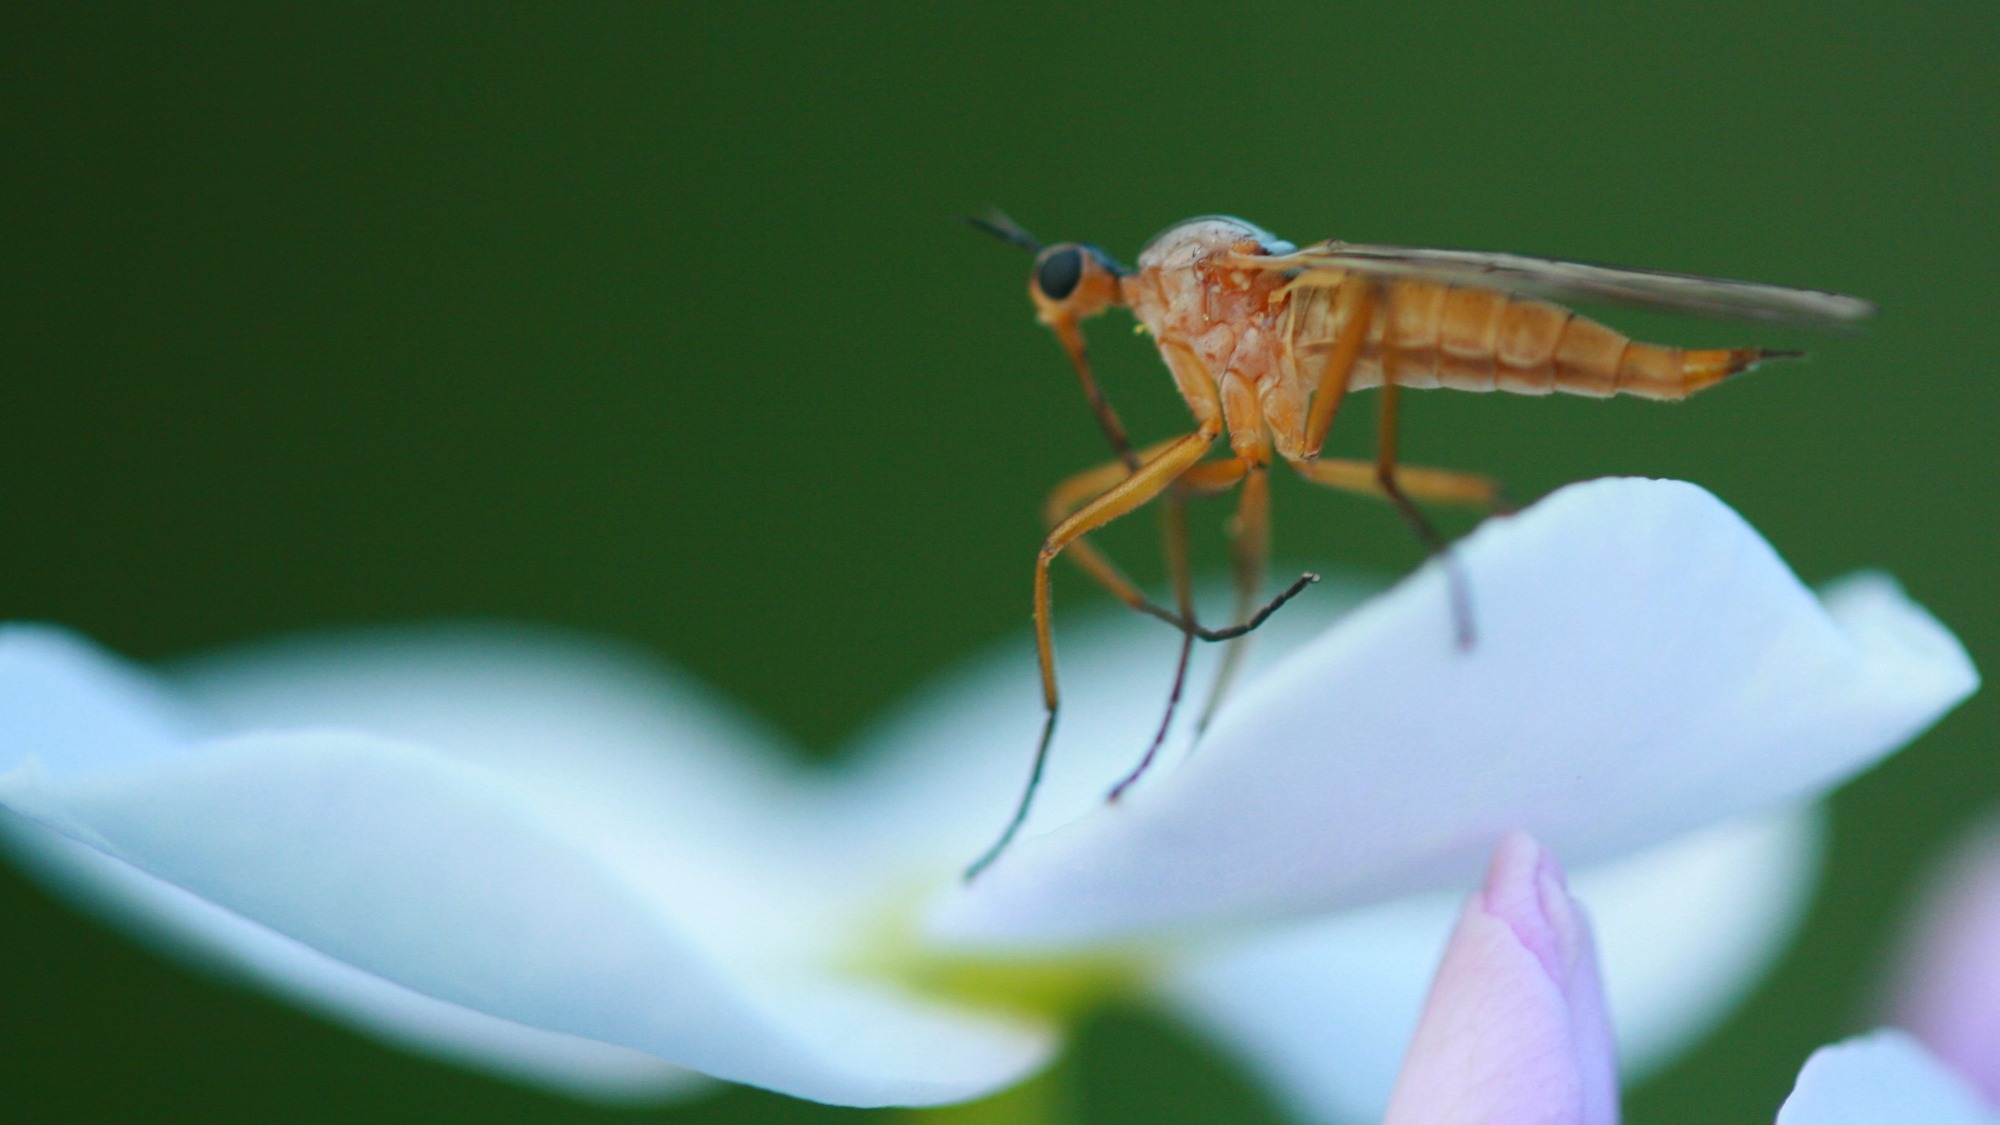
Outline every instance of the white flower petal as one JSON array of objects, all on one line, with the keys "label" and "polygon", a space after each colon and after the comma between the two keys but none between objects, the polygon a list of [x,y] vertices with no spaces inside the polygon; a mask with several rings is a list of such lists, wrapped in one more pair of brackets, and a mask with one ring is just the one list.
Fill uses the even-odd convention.
[{"label": "white flower petal", "polygon": [[[1443,893],[1401,900],[1219,945],[1169,971],[1159,982],[1160,999],[1239,1057],[1300,1120],[1339,1125],[1379,1122],[1458,909],[1454,894]],[[1641,1079],[1694,1044],[1752,988],[1786,945],[1808,905],[1826,821],[1822,811],[1807,808],[1731,823],[1577,874],[1571,887],[1594,921],[1623,1080]]]},{"label": "white flower petal", "polygon": [[1865,768],[1926,727],[1976,685],[1976,675],[1956,639],[1880,578],[1849,585],[1822,605],[1742,519],[1700,488],[1674,481],[1605,480],[1568,487],[1514,518],[1491,520],[1457,549],[1476,606],[1477,646],[1468,653],[1453,646],[1445,574],[1431,565],[1247,686],[1193,757],[1151,788],[1051,833],[1021,841],[977,880],[941,900],[931,920],[939,937],[971,943],[1077,942],[1181,926],[1309,914],[1437,887],[1471,885],[1492,840],[1523,829],[1580,867],[1614,858],[1717,821],[1802,801]]},{"label": "white flower petal", "polygon": [[[860,736],[832,772],[834,785],[819,808],[827,823],[818,833],[866,856],[855,865],[898,874],[906,890],[954,880],[992,841],[1015,808],[1043,722],[1033,645],[1023,635],[944,673]],[[1111,787],[1133,768],[1161,721],[1178,651],[1178,633],[1117,605],[1062,617],[1058,641],[1064,712],[1028,824],[1028,832],[1045,831],[1098,811]],[[1378,587],[1346,579],[1320,583],[1256,633],[1246,671],[1254,673],[1313,637]],[[1135,793],[1171,771],[1190,752],[1187,737],[1222,646],[1196,647],[1175,731]],[[1212,619],[1221,620],[1231,599],[1226,590],[1218,590]]]},{"label": "white flower petal", "polygon": [[543,784],[592,788],[591,796],[615,805],[634,783],[652,800],[669,801],[660,820],[702,816],[706,830],[735,831],[743,819],[768,817],[798,783],[802,763],[775,750],[783,741],[714,694],[634,649],[553,631],[482,625],[430,625],[270,641],[184,662],[171,669],[172,680],[192,706],[233,730],[344,726],[415,742]]},{"label": "white flower petal", "polygon": [[533,1028],[437,1000],[342,963],[65,836],[1,811],[0,834],[13,857],[83,906],[114,923],[142,933],[163,950],[199,968],[249,980],[306,1007],[326,1012],[390,1044],[580,1097],[609,1101],[639,1101],[684,1095],[709,1085],[701,1076],[632,1049]]},{"label": "white flower petal", "polygon": [[[19,649],[0,633],[0,670],[19,677],[0,697],[0,805],[339,963],[430,998],[536,1030],[619,1046],[704,1073],[836,1103],[921,1104],[972,1097],[1012,1082],[1047,1058],[1049,1031],[941,1007],[853,976],[810,955],[828,949],[825,921],[809,900],[788,916],[786,887],[758,885],[756,867],[705,870],[702,861],[725,862],[715,843],[683,850],[672,828],[634,837],[620,821],[633,810],[603,801],[609,787],[665,782],[626,760],[578,751],[573,770],[600,778],[565,785],[549,770],[501,768],[413,743],[336,728],[250,733],[168,747],[175,735],[102,686],[122,681],[108,660],[40,659],[45,633]],[[81,763],[61,751],[79,741],[57,720],[90,707],[39,708],[39,699],[86,700],[96,692],[99,712],[122,713],[148,751]],[[701,794],[682,790],[675,808],[697,809]],[[716,826],[692,812],[702,832]]]},{"label": "white flower petal", "polygon": [[0,745],[0,766],[28,756],[40,759],[46,768],[69,774],[151,760],[175,754],[187,740],[207,730],[196,714],[147,676],[105,658],[99,650],[62,629],[38,625],[0,625],[0,717],[4,717],[6,742]]},{"label": "white flower petal", "polygon": [[1906,1033],[1885,1029],[1818,1049],[1802,1068],[1795,1089],[1777,1114],[1776,1125],[1994,1125],[2000,1117],[1984,1108],[1968,1086]]},{"label": "white flower petal", "polygon": [[789,924],[806,912],[816,918],[836,906],[826,880],[801,868],[812,851],[797,827],[806,811],[802,761],[775,751],[780,741],[700,686],[633,651],[552,632],[488,626],[430,626],[316,636],[265,643],[183,663],[173,676],[191,704],[230,730],[356,729],[412,743],[486,772],[546,822],[619,867],[623,877],[675,906],[676,922],[721,948],[788,946],[794,956],[817,956],[838,936],[829,926]]},{"label": "white flower petal", "polygon": [[1830,826],[1825,808],[1815,805],[1726,823],[1578,875],[1573,882],[1595,921],[1623,1074],[1628,1081],[1646,1077],[1697,1043],[1745,998],[1789,947],[1810,907]]}]

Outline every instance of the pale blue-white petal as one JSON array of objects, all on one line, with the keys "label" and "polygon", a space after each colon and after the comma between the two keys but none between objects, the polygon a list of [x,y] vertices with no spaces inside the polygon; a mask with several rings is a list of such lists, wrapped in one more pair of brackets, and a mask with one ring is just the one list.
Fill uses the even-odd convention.
[{"label": "pale blue-white petal", "polygon": [[[1459,906],[1456,895],[1445,893],[1419,896],[1216,944],[1184,957],[1162,974],[1156,987],[1160,1000],[1241,1060],[1300,1121],[1355,1125],[1380,1121]],[[1593,920],[1624,1081],[1644,1078],[1694,1044],[1748,993],[1789,942],[1809,902],[1826,821],[1823,812],[1807,808],[1730,823],[1575,875],[1570,886]]]},{"label": "pale blue-white petal", "polygon": [[1778,1113],[1775,1125],[1995,1125],[2000,1115],[1982,1104],[1969,1087],[1916,1041],[1900,1031],[1882,1030],[1821,1048],[1812,1055],[1800,1072],[1795,1088]]},{"label": "pale blue-white petal", "polygon": [[[819,834],[854,852],[854,866],[900,881],[906,892],[951,882],[992,842],[1020,797],[1043,721],[1034,646],[1025,634],[946,671],[860,735],[834,769],[816,812],[826,820]],[[1057,648],[1064,698],[1062,718],[1028,824],[1028,834],[1044,832],[1097,811],[1112,786],[1134,767],[1163,719],[1180,638],[1173,628],[1113,605],[1058,614]],[[1324,580],[1255,633],[1245,669],[1253,676],[1315,636],[1381,585],[1346,577]],[[1191,753],[1191,731],[1221,650],[1219,644],[1195,647],[1186,694],[1170,737],[1134,794],[1156,783]],[[1222,589],[1206,591],[1209,620],[1224,620],[1231,596]],[[1082,584],[1081,576],[1068,575],[1059,596]]]},{"label": "pale blue-white petal", "polygon": [[626,879],[651,887],[661,902],[673,902],[677,922],[722,948],[790,942],[802,956],[839,937],[825,927],[789,924],[802,915],[817,917],[831,898],[828,881],[798,867],[813,850],[797,829],[806,811],[806,769],[778,738],[674,670],[612,643],[519,628],[457,625],[322,634],[237,648],[174,666],[171,678],[186,703],[231,731],[351,728],[420,745],[443,757],[486,771],[568,834],[620,866]]},{"label": "pale blue-white petal", "polygon": [[1738,515],[1699,488],[1675,481],[1603,480],[1563,489],[1516,517],[1491,520],[1456,548],[1475,606],[1478,639],[1470,652],[1455,647],[1445,572],[1431,565],[1246,685],[1187,761],[1124,802],[1020,842],[980,877],[937,902],[931,922],[938,937],[973,944],[1075,943],[1180,928],[1304,915],[1472,881],[1493,839],[1523,829],[1580,868],[1628,854],[1706,825],[1806,800],[1879,761],[1975,688],[1978,678],[1955,638],[1881,578],[1850,584],[1821,603]]},{"label": "pale blue-white petal", "polygon": [[0,717],[4,717],[6,742],[0,745],[1,763],[36,757],[48,768],[68,775],[171,757],[190,739],[215,729],[198,712],[146,674],[108,659],[92,645],[63,630],[45,626],[18,624],[0,626]]},{"label": "pale blue-white petal", "polygon": [[[794,893],[813,865],[786,862],[788,805],[767,791],[760,767],[716,766],[714,715],[691,709],[667,687],[621,743],[618,710],[588,684],[536,694],[576,652],[551,652],[540,674],[526,648],[482,664],[460,640],[427,652],[387,642],[376,651],[266,660],[285,671],[257,687],[256,661],[198,674],[212,726],[338,719],[314,708],[341,693],[310,690],[312,664],[323,661],[326,683],[367,690],[401,680],[415,690],[368,719],[399,713],[412,731],[432,721],[451,749],[346,726],[307,726],[197,739],[145,708],[161,693],[82,643],[18,629],[1,633],[0,806],[322,957],[410,992],[544,1034],[516,1038],[509,1049],[543,1049],[536,1066],[559,1065],[547,1048],[585,1039],[731,1080],[844,1104],[923,1104],[971,1097],[1013,1082],[1047,1058],[1050,1030],[938,1005],[858,975],[840,959],[853,954],[824,898]],[[629,1067],[631,1058],[586,1050],[586,1067]],[[254,958],[267,968],[285,959],[266,944]],[[44,872],[64,866],[58,849],[43,849]],[[466,1028],[445,1019],[428,1030],[449,1036]],[[116,886],[83,872],[94,895]],[[74,752],[95,739],[118,752]],[[356,669],[400,669],[380,681]],[[457,1041],[441,1053],[479,1056]],[[209,937],[189,926],[182,941]]]},{"label": "pale blue-white petal", "polygon": [[206,971],[254,983],[303,1006],[327,1013],[386,1043],[578,1097],[615,1102],[654,1100],[693,1093],[709,1085],[699,1075],[635,1050],[527,1026],[429,997],[334,959],[65,836],[8,813],[0,811],[0,834],[13,857],[81,906],[143,936],[161,950]]}]

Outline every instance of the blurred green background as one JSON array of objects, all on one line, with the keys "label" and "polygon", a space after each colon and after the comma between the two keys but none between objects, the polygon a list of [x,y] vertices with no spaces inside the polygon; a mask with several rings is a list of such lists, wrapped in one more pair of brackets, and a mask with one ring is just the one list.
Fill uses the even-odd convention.
[{"label": "blurred green background", "polygon": [[[1621,472],[1695,479],[1743,511],[1811,582],[1883,566],[1961,635],[1982,667],[1996,666],[1995,268],[2000,8],[1989,5],[1502,5],[1233,7],[1182,2],[1124,7],[807,4],[548,7],[9,5],[0,16],[0,617],[59,620],[145,659],[313,627],[465,616],[542,621],[634,639],[692,669],[821,752],[946,662],[1023,634],[1038,501],[1052,481],[1104,455],[1070,373],[1024,298],[1028,259],[948,221],[997,202],[1045,238],[1094,240],[1127,261],[1155,230],[1195,213],[1234,212],[1286,235],[1504,249],[1849,290],[1881,302],[1880,322],[1852,340],[1614,315],[1614,324],[1679,343],[1812,346],[1812,362],[1776,367],[1682,405],[1439,394],[1408,399],[1407,458],[1493,471],[1528,498],[1571,479]],[[749,1091],[637,1114],[586,1108],[394,1053],[279,1004],[177,969],[0,873],[0,1113],[19,1121],[844,1121],[859,1116]],[[1840,795],[1831,876],[1794,954],[1718,1038],[1628,1100],[1631,1122],[1767,1121],[1810,1047],[1859,1026],[1913,870],[1965,820],[2000,802],[2000,710],[1978,697],[1915,747]],[[1257,1089],[1178,1030],[1138,1013],[1110,1013],[1086,1029],[1072,1063],[1089,1121],[1275,1121]],[[1278,481],[1280,557],[1403,572],[1419,553],[1388,511]],[[1116,313],[1094,330],[1103,381],[1140,438],[1168,435],[1186,419],[1156,359]],[[1366,450],[1368,410],[1352,412],[1332,448]],[[1219,560],[1220,508],[1198,512],[1207,561]],[[1071,576],[1059,588],[1068,613],[1095,596]],[[1145,556],[1146,526],[1112,543]]]}]

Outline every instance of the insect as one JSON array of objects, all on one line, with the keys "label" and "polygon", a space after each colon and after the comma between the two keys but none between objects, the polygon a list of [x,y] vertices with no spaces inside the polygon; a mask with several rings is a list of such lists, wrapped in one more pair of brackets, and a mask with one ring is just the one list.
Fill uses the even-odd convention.
[{"label": "insect", "polygon": [[[1164,738],[1194,638],[1231,641],[1201,720],[1213,713],[1242,654],[1242,637],[1315,578],[1308,574],[1259,607],[1269,542],[1269,467],[1280,460],[1310,483],[1386,499],[1448,571],[1458,644],[1472,647],[1473,629],[1469,587],[1418,502],[1497,510],[1506,504],[1495,480],[1479,474],[1401,464],[1396,444],[1401,389],[1431,388],[1679,399],[1770,360],[1800,355],[1751,347],[1693,350],[1635,341],[1553,301],[1610,303],[1703,316],[1820,327],[1847,325],[1873,314],[1871,303],[1835,293],[1503,254],[1325,242],[1298,248],[1243,220],[1220,216],[1193,218],[1156,235],[1129,270],[1096,246],[1077,243],[1044,245],[997,210],[971,224],[1036,255],[1028,289],[1038,315],[1068,355],[1116,459],[1063,480],[1050,495],[1044,513],[1049,525],[1033,573],[1035,634],[1046,716],[1027,785],[1010,822],[965,874],[971,879],[1001,854],[1024,822],[1043,772],[1059,711],[1051,616],[1050,566],[1064,552],[1124,603],[1180,627],[1183,647],[1167,719],[1136,768],[1109,794],[1112,801],[1144,771]],[[1155,344],[1195,422],[1192,432],[1137,450],[1093,377],[1080,324],[1115,306],[1126,307]],[[1185,497],[1240,491],[1230,533],[1237,602],[1234,626],[1206,629],[1193,619],[1186,560]],[[1084,536],[1164,495],[1164,543],[1179,608],[1158,607]],[[1346,394],[1378,387],[1377,454],[1372,461],[1321,457],[1320,452]],[[1226,435],[1228,457],[1207,459]]]}]

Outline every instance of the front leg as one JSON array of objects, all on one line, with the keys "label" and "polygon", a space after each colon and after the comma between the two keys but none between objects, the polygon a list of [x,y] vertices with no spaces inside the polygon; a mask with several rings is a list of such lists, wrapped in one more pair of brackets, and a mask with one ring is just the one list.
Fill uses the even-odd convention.
[{"label": "front leg", "polygon": [[1054,662],[1050,570],[1053,560],[1082,537],[1151,501],[1206,455],[1218,433],[1217,427],[1206,428],[1166,443],[1138,469],[1059,522],[1046,537],[1036,559],[1034,579],[1034,618],[1036,642],[1046,716],[1027,783],[1015,811],[996,841],[966,870],[965,879],[973,879],[1002,853],[1025,820],[1042,777],[1057,718],[1060,702]]}]

